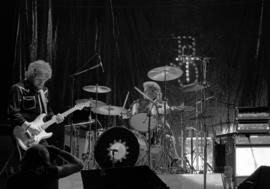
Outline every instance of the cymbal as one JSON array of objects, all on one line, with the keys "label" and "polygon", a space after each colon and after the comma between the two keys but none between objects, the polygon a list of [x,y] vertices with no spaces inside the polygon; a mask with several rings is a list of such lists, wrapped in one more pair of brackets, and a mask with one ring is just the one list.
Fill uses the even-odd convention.
[{"label": "cymbal", "polygon": [[118,106],[106,105],[105,106],[101,106],[94,109],[92,111],[98,114],[107,115],[117,115],[126,114],[127,112],[127,110],[123,108]]},{"label": "cymbal", "polygon": [[101,106],[105,106],[107,104],[103,102],[98,100],[86,99],[78,99],[74,102],[77,104],[90,102],[89,103],[89,107],[94,108]]},{"label": "cymbal", "polygon": [[180,68],[169,66],[164,66],[162,67],[158,67],[151,70],[147,73],[147,76],[151,79],[157,81],[167,81],[176,79],[182,76],[183,72]]},{"label": "cymbal", "polygon": [[192,111],[196,109],[192,106],[185,106],[181,105],[179,106],[173,106],[169,107],[173,110],[184,111]]},{"label": "cymbal", "polygon": [[196,92],[206,88],[210,86],[209,85],[207,86],[203,86],[202,84],[196,83],[196,84],[184,87],[183,88],[183,92]]},{"label": "cymbal", "polygon": [[197,131],[197,129],[193,127],[187,127],[184,129],[189,130]]},{"label": "cymbal", "polygon": [[98,93],[107,93],[111,91],[111,89],[109,87],[96,85],[86,85],[88,86],[85,86],[84,85],[83,90],[87,92]]}]

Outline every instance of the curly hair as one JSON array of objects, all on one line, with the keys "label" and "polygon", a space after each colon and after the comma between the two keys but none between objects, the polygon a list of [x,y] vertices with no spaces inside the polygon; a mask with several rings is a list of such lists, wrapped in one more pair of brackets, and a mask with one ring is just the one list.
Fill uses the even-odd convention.
[{"label": "curly hair", "polygon": [[160,86],[155,82],[153,81],[147,81],[143,83],[144,92],[145,91],[150,90],[151,92],[157,94],[158,98],[162,98],[162,94]]},{"label": "curly hair", "polygon": [[46,77],[48,79],[50,79],[52,75],[52,71],[51,67],[49,63],[44,61],[45,60],[36,60],[38,61],[31,62],[28,67],[27,71],[25,73],[25,77],[26,79],[30,79],[36,77],[38,75],[42,75]]}]

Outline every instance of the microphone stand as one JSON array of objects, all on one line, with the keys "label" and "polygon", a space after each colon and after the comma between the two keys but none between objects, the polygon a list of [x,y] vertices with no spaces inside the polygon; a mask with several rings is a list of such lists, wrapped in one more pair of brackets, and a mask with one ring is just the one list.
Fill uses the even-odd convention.
[{"label": "microphone stand", "polygon": [[83,70],[79,72],[77,72],[73,74],[70,75],[70,77],[74,78],[75,76],[82,75],[80,74],[90,71],[88,70],[92,70],[101,66],[100,62],[99,64],[98,64],[87,69]]},{"label": "microphone stand", "polygon": [[[74,93],[75,83],[76,77],[84,73],[97,68],[101,66],[101,64],[100,63],[96,64],[97,65],[91,67],[78,72],[76,72],[68,76],[72,78],[71,99],[71,104],[73,108],[74,103],[73,105],[74,97]],[[69,119],[70,126],[71,124],[70,135],[70,147],[72,146],[73,136],[72,136],[74,131],[73,130],[73,123],[71,121],[71,116]],[[89,124],[89,134],[90,136],[91,126],[92,124],[90,119],[91,117],[91,109],[90,107]],[[90,62],[97,54],[95,53],[83,66]],[[90,138],[89,136],[88,146],[89,144],[89,150],[90,148]],[[90,150],[89,152],[89,158],[90,156]],[[97,120],[95,120],[96,122],[97,125]],[[97,105],[97,102],[96,103]],[[78,149],[77,150],[78,152]]]}]

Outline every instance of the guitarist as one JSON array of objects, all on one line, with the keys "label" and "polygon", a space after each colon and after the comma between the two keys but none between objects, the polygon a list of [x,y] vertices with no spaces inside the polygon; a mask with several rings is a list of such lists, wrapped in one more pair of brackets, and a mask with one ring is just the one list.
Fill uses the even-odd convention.
[{"label": "guitarist", "polygon": [[[64,118],[61,114],[54,115],[49,102],[49,94],[48,89],[44,84],[52,77],[52,71],[51,67],[49,63],[42,60],[38,60],[30,63],[26,72],[25,73],[25,79],[19,82],[12,85],[10,89],[9,97],[8,110],[8,114],[10,122],[13,130],[15,126],[19,126],[26,130],[35,135],[39,133],[39,130],[31,125],[30,122],[34,120],[38,116],[43,113],[47,114],[46,115],[44,122],[55,116],[57,124],[63,122]],[[23,151],[16,143],[16,145],[18,148],[19,158],[21,159]],[[39,142],[41,144],[46,144],[48,143],[44,140]]]}]

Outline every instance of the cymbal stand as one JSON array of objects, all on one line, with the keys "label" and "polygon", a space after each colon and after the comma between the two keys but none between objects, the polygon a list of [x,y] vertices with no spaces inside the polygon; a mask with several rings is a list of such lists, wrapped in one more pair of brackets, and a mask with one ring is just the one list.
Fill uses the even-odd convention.
[{"label": "cymbal stand", "polygon": [[[164,114],[163,127],[161,133],[161,140],[160,138],[161,144],[161,156],[159,161],[161,162],[161,166],[163,171],[169,172],[171,169],[172,164],[171,163],[169,160],[170,157],[171,161],[173,158],[169,156],[168,150],[166,146],[166,135],[165,130],[167,122],[167,115],[166,117],[167,111],[167,98],[166,79],[167,75],[165,70],[164,79]],[[156,107],[157,109],[159,108],[157,107]],[[159,114],[158,116],[160,116]]]},{"label": "cymbal stand", "polygon": [[207,60],[209,59],[203,59],[203,78],[203,86],[204,86],[202,90],[202,113],[201,111],[202,117],[202,122],[204,137],[204,149],[203,147],[204,156],[203,160],[204,164],[203,169],[204,167],[203,173],[204,177],[203,181],[204,189],[206,189],[206,185],[207,179],[206,174],[207,176],[207,135],[206,120],[205,116],[206,96],[206,90],[207,82],[206,78],[207,68]]},{"label": "cymbal stand", "polygon": [[86,162],[85,164],[87,165],[87,168],[85,168],[86,170],[91,168],[91,163],[94,158],[92,146],[91,136],[92,124],[92,120],[91,122],[92,118],[91,111],[91,107],[90,105],[89,114],[89,118],[88,116],[89,124],[89,125],[87,133],[87,148],[86,157],[83,159],[87,161]]},{"label": "cymbal stand", "polygon": [[150,130],[151,122],[152,112],[151,112],[153,107],[153,105],[148,111],[147,115],[148,117],[148,140],[147,153],[148,167],[149,165],[150,169],[152,169],[151,156],[151,128]]}]

